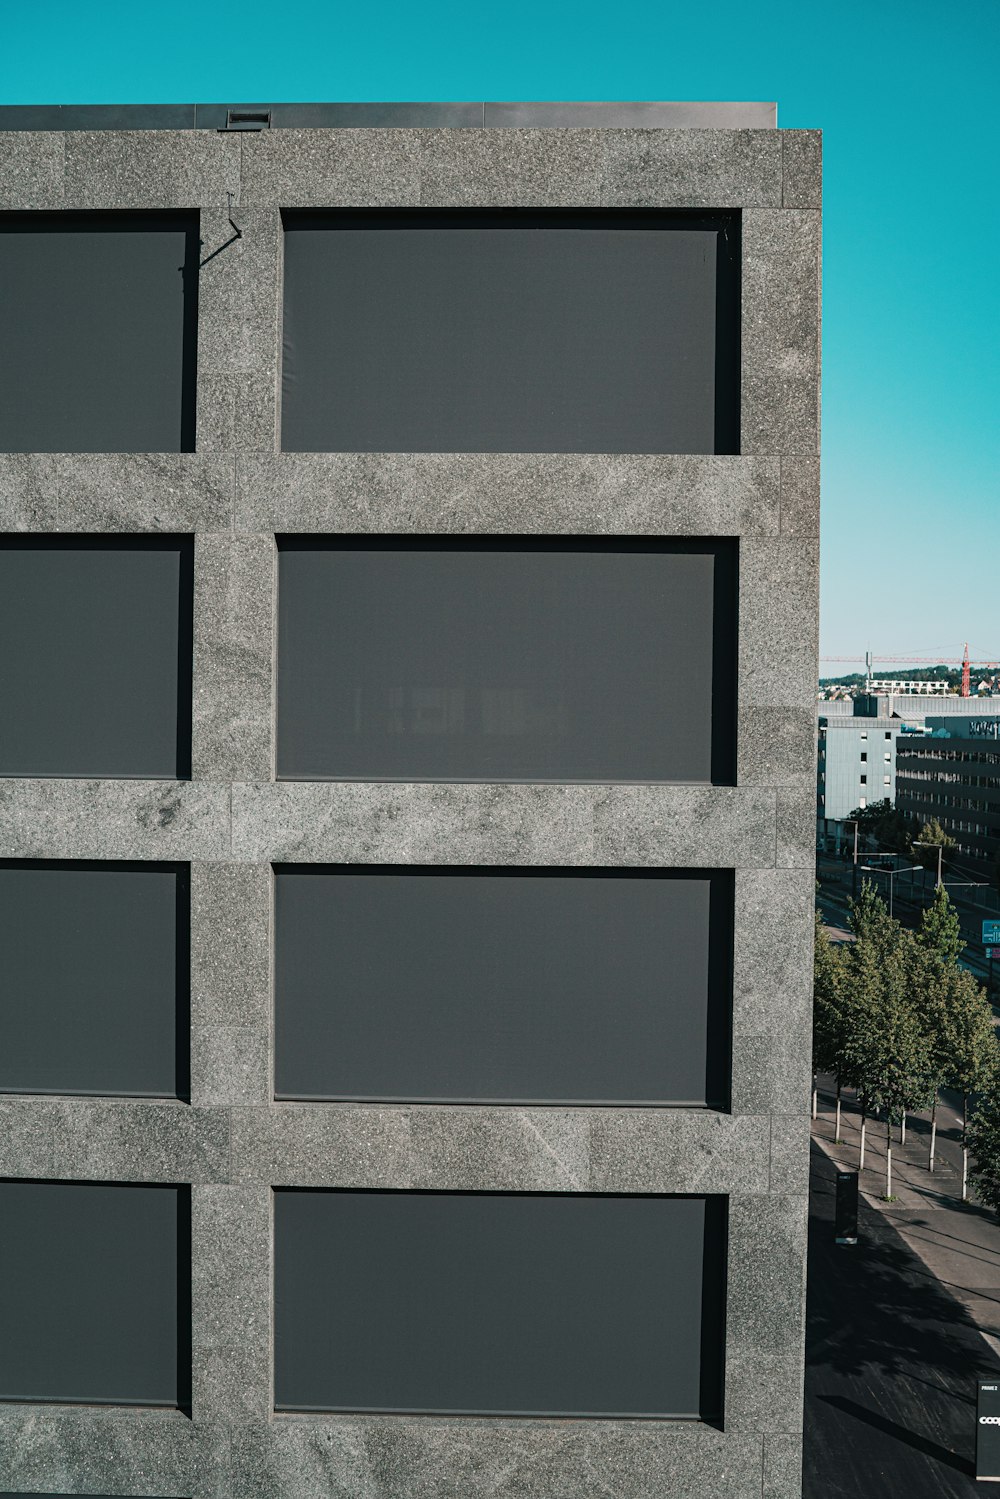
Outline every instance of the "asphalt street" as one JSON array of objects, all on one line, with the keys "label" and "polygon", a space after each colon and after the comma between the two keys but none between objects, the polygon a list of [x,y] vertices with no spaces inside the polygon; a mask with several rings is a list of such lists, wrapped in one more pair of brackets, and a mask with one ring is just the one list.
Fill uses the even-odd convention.
[{"label": "asphalt street", "polygon": [[812,1168],[807,1316],[804,1499],[853,1499],[866,1494],[885,1499],[962,1499],[985,1492],[974,1480],[975,1381],[1000,1372],[1000,1361],[981,1337],[972,1318],[878,1209],[861,1198],[858,1246],[835,1246],[833,1230],[834,1164],[814,1142]]}]

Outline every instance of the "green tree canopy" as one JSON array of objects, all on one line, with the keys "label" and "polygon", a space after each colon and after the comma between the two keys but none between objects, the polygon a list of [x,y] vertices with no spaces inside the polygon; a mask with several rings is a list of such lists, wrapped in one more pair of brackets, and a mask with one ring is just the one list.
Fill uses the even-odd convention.
[{"label": "green tree canopy", "polygon": [[936,889],[932,903],[922,911],[919,929],[915,938],[925,950],[938,956],[944,961],[953,961],[961,955],[966,945],[961,934],[960,918],[943,884]]},{"label": "green tree canopy", "polygon": [[844,962],[841,950],[830,941],[823,924],[821,913],[817,909],[815,916],[814,1001],[813,1012],[813,1064],[815,1070],[837,1074],[842,1073],[845,1030],[844,1008],[847,996],[845,982]]},{"label": "green tree canopy", "polygon": [[857,821],[859,835],[868,834],[875,838],[879,848],[894,852],[908,853],[913,827],[911,820],[895,808],[891,800],[887,798],[864,807],[858,807],[851,812],[848,821]]},{"label": "green tree canopy", "polygon": [[[911,841],[910,848],[913,857],[927,869],[936,871],[938,867],[938,847],[943,850],[941,861],[942,869],[949,867],[950,858],[957,847],[956,840],[945,831],[939,820],[935,818],[923,823]],[[923,847],[916,847],[917,843]]]},{"label": "green tree canopy", "polygon": [[1000,1216],[1000,1080],[994,1080],[982,1095],[968,1126],[967,1139],[974,1161],[970,1175],[976,1194],[981,1202]]},{"label": "green tree canopy", "polygon": [[933,1092],[933,1063],[931,1043],[920,1010],[919,961],[915,961],[915,945],[911,937],[886,914],[885,918],[859,922],[859,934],[845,954],[851,1000],[846,1010],[845,1072],[857,1089],[865,1114],[884,1113],[890,1121],[900,1120],[903,1114],[929,1103]]}]

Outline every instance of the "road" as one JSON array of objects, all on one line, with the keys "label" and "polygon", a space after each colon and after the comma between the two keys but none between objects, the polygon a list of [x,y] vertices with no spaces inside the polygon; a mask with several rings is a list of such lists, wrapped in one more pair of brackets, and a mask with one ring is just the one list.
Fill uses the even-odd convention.
[{"label": "road", "polygon": [[[834,941],[850,940],[848,909],[852,891],[852,868],[850,862],[819,856],[817,863],[818,892],[817,901],[830,935]],[[990,977],[990,965],[978,940],[981,934],[981,921],[997,915],[993,909],[958,896],[954,896],[967,946],[960,961],[985,985]],[[913,929],[919,924],[920,912],[933,896],[933,884],[921,892],[918,884],[912,894],[906,893],[903,880],[895,879],[892,913],[906,927]],[[993,1001],[997,999],[1000,986],[1000,961],[993,964]],[[888,903],[890,881],[883,876],[878,882],[881,893]]]},{"label": "road", "polygon": [[997,1373],[1000,1363],[979,1334],[971,1316],[907,1244],[882,1212],[861,1198],[857,1247],[836,1246],[833,1241],[833,1163],[814,1143],[810,1219],[805,1422],[804,1499],[857,1499],[860,1494],[886,1499],[968,1499],[983,1492],[973,1479],[975,1379]]}]

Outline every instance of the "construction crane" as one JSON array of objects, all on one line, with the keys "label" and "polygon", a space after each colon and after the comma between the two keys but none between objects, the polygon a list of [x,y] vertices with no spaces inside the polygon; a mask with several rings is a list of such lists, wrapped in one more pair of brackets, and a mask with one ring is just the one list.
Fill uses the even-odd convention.
[{"label": "construction crane", "polygon": [[[970,661],[968,642],[965,642],[962,660],[937,657],[876,655],[870,650],[865,652],[866,684],[870,684],[873,677],[873,662],[912,665],[923,665],[962,666],[961,690],[961,696],[966,698],[970,696],[970,679],[972,666],[982,669],[1000,669],[1000,661]],[[835,662],[854,663],[860,661],[860,656],[826,656],[819,658],[824,662]]]}]

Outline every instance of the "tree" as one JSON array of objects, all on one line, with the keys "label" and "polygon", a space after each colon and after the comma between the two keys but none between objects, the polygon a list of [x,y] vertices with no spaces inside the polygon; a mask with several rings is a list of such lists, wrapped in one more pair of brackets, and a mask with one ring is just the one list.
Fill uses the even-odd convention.
[{"label": "tree", "polygon": [[923,910],[916,939],[927,959],[923,985],[925,999],[924,1012],[933,1058],[933,1091],[928,1166],[930,1172],[935,1170],[938,1096],[951,1067],[951,1029],[947,1010],[949,986],[942,973],[942,965],[954,966],[965,947],[958,915],[943,884],[937,887],[932,904]]},{"label": "tree", "polygon": [[924,823],[910,843],[909,850],[914,858],[926,868],[936,873],[938,869],[938,848],[942,849],[941,860],[941,869],[949,868],[951,856],[957,847],[957,842],[944,829],[937,818]]},{"label": "tree", "polygon": [[867,1117],[880,1113],[885,1115],[887,1134],[886,1197],[892,1198],[892,1123],[931,1100],[932,1055],[928,1033],[918,1009],[920,959],[914,941],[892,917],[867,881],[851,908],[851,923],[857,939],[844,953],[847,999],[844,1008],[844,1070],[857,1089],[862,1112],[859,1170],[863,1168]]},{"label": "tree", "polygon": [[922,911],[920,926],[915,939],[928,951],[937,955],[945,961],[953,961],[960,957],[966,946],[961,934],[960,918],[943,884],[936,889],[932,903]]},{"label": "tree", "polygon": [[857,822],[859,837],[866,834],[873,838],[879,848],[902,853],[908,853],[913,827],[911,820],[895,808],[891,800],[887,798],[868,806],[855,808],[850,814],[848,820]]},{"label": "tree", "polygon": [[968,1145],[975,1162],[970,1174],[979,1201],[1000,1216],[1000,1077],[994,1079],[982,1095],[968,1127]]},{"label": "tree", "polygon": [[845,1024],[844,1007],[846,998],[844,964],[841,949],[830,941],[823,924],[821,913],[817,909],[815,916],[813,1032],[813,1070],[833,1073],[836,1078],[836,1111],[835,1140],[839,1141]]},{"label": "tree", "polygon": [[969,1095],[992,1088],[1000,1070],[1000,1054],[992,1011],[984,992],[971,973],[954,963],[942,966],[938,999],[938,1024],[942,1032],[941,1051],[945,1061],[943,1082],[963,1094],[962,1137],[963,1168],[962,1181],[962,1201],[967,1200],[969,1147],[968,1138]]}]

